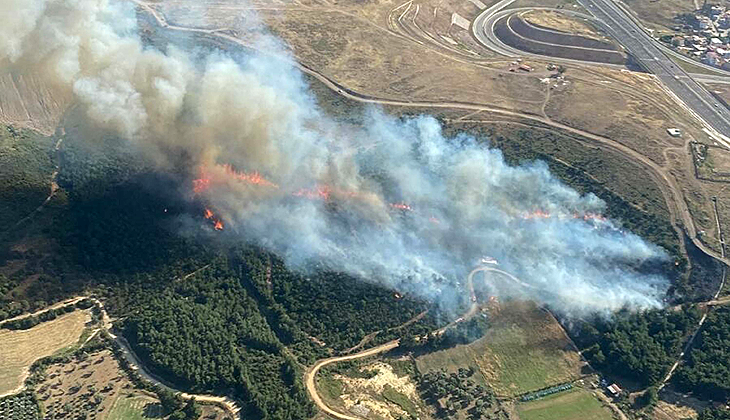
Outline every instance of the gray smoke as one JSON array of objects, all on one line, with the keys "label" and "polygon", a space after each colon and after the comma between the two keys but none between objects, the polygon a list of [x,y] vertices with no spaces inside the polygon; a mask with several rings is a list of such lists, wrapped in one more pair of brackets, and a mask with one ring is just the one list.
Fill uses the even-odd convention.
[{"label": "gray smoke", "polygon": [[[532,287],[505,287],[494,279],[490,287],[504,293],[525,295],[568,314],[605,313],[625,307],[634,309],[659,306],[668,281],[660,277],[642,274],[638,268],[644,263],[667,258],[661,249],[595,215],[605,212],[605,204],[592,194],[582,196],[553,177],[541,162],[515,167],[506,164],[500,150],[491,149],[469,137],[445,138],[437,121],[429,117],[397,120],[373,108],[363,118],[365,124],[354,126],[332,120],[318,106],[295,67],[271,55],[250,54],[242,64],[215,53],[202,62],[173,47],[163,52],[144,47],[138,36],[132,5],[105,0],[1,0],[4,12],[0,18],[0,64],[17,70],[42,73],[49,83],[70,90],[93,123],[135,143],[164,168],[172,164],[163,151],[181,147],[194,157],[209,183],[197,193],[235,235],[279,253],[292,267],[303,268],[313,261],[420,296],[446,300],[462,293],[465,276],[486,256],[496,259],[501,267]],[[265,37],[256,45],[280,56],[285,55],[275,39]],[[234,177],[223,165],[228,163],[242,174]]]}]

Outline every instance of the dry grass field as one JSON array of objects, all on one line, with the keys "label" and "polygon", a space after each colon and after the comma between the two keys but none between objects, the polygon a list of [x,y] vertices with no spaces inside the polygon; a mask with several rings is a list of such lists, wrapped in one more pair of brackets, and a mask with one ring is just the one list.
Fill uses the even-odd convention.
[{"label": "dry grass field", "polygon": [[708,90],[716,95],[727,103],[730,103],[730,85],[722,83],[706,83],[705,86]]},{"label": "dry grass field", "polygon": [[499,314],[493,317],[492,324],[483,338],[473,343],[431,353],[417,358],[417,367],[422,373],[442,369],[453,373],[460,367],[472,366],[481,373],[481,379],[478,374],[473,377],[475,381],[480,379],[493,388],[497,396],[513,396],[579,378],[584,364],[576,351],[572,348],[561,327],[553,317],[531,303],[523,302],[503,303]]},{"label": "dry grass field", "polygon": [[21,386],[29,367],[36,360],[51,355],[57,351],[73,344],[77,343],[83,332],[86,322],[90,319],[89,312],[85,310],[78,310],[61,316],[54,320],[42,323],[30,329],[17,331],[0,330],[0,379],[0,394],[5,394]]},{"label": "dry grass field", "polygon": [[41,78],[31,74],[17,74],[6,71],[0,73],[0,123],[11,124],[17,127],[29,128],[37,130],[46,135],[52,134],[70,100],[68,92],[59,91],[44,83]]},{"label": "dry grass field", "polygon": [[530,23],[555,30],[599,40],[604,40],[608,38],[600,33],[593,27],[580,20],[561,13],[549,10],[533,10],[522,15],[524,19]]},{"label": "dry grass field", "polygon": [[[624,2],[647,27],[659,31],[670,32],[677,23],[673,20],[675,16],[682,13],[692,13],[695,9],[695,3],[691,0],[624,0]],[[699,4],[701,7],[702,3],[700,0]]]}]

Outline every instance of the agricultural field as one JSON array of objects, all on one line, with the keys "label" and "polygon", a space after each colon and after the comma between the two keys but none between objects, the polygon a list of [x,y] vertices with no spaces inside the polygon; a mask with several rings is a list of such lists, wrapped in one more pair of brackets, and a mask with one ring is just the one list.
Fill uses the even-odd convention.
[{"label": "agricultural field", "polygon": [[613,418],[610,410],[602,405],[590,392],[580,388],[575,388],[571,390],[556,394],[537,400],[525,403],[521,403],[516,406],[517,412],[521,420],[610,420]]},{"label": "agricultural field", "polygon": [[46,368],[43,381],[36,386],[38,398],[48,415],[60,418],[65,416],[94,413],[97,418],[105,418],[117,404],[117,400],[139,395],[132,391],[132,385],[123,372],[109,350],[104,350],[84,357],[77,357],[66,363],[55,364]]},{"label": "agricultural field", "polygon": [[[122,369],[110,350],[104,349],[87,355],[77,355],[67,362],[54,364],[47,367],[42,375],[43,380],[35,386],[37,397],[49,418],[63,419],[85,415],[87,419],[136,420],[162,418],[163,409],[156,395],[136,388]],[[225,418],[225,413],[216,406],[202,406],[203,418],[212,420]]]},{"label": "agricultural field", "polygon": [[512,302],[508,304],[503,304],[500,312],[493,316],[491,325],[484,337],[468,345],[462,345],[420,356],[416,360],[420,373],[442,370],[449,372],[458,372],[458,367],[475,369],[479,374],[474,375],[474,381],[489,385],[499,397],[509,397],[576,379],[582,375],[581,370],[585,365],[566,337],[561,327],[553,317],[532,303]]},{"label": "agricultural field", "polygon": [[86,324],[90,319],[90,314],[88,310],[78,310],[41,324],[29,329],[15,331],[5,330],[0,330],[0,357],[0,395],[7,394],[21,387],[30,365],[36,360],[51,355],[60,350],[78,342],[82,335]]},{"label": "agricultural field", "polygon": [[106,420],[142,420],[154,418],[161,418],[163,413],[162,408],[157,400],[151,398],[146,396],[140,396],[132,394],[119,396],[106,417]]},{"label": "agricultural field", "polygon": [[0,398],[0,419],[7,420],[40,420],[41,416],[39,407],[31,392],[26,391],[18,394]]}]

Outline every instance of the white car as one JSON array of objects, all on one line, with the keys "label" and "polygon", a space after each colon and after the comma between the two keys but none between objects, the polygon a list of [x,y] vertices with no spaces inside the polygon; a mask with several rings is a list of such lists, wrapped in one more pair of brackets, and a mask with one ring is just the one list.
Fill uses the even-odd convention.
[{"label": "white car", "polygon": [[485,256],[480,261],[481,264],[490,264],[497,265],[498,263],[499,262],[495,259],[491,257]]}]

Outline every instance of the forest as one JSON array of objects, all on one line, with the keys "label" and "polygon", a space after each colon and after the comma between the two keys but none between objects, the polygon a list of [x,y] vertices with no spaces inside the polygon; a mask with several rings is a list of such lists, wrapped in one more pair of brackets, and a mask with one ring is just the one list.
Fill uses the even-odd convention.
[{"label": "forest", "polygon": [[686,357],[685,361],[679,368],[674,377],[674,381],[681,390],[691,392],[704,398],[719,401],[726,401],[730,396],[730,308],[724,307],[718,307],[709,314],[691,350]]},{"label": "forest", "polygon": [[679,353],[686,339],[699,320],[700,312],[695,306],[684,306],[679,311],[661,310],[650,310],[642,312],[617,314],[609,320],[597,318],[590,323],[582,323],[573,334],[575,342],[583,352],[584,356],[596,367],[616,375],[632,380],[645,387],[655,385],[663,379]]}]

